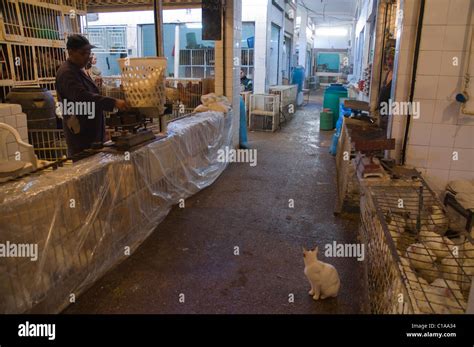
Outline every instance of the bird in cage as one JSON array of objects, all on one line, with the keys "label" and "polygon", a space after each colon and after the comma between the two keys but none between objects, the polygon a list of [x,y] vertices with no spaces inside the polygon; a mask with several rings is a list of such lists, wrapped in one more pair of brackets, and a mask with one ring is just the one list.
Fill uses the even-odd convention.
[{"label": "bird in cage", "polygon": [[438,270],[435,264],[436,259],[436,255],[422,243],[416,243],[410,245],[407,249],[405,256],[409,261],[412,268],[416,270],[418,274],[429,282],[433,281],[439,277]]},{"label": "bird in cage", "polygon": [[423,225],[418,236],[420,241],[429,249],[435,254],[438,259],[440,259],[451,255],[455,245],[451,240],[436,233],[430,230],[428,225]]}]

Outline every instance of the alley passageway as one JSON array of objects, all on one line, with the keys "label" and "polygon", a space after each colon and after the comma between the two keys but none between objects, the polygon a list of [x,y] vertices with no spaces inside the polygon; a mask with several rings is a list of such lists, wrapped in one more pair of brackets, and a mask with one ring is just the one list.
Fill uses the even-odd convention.
[{"label": "alley passageway", "polygon": [[[98,281],[73,304],[66,309],[65,313],[319,313],[355,313],[364,312],[366,294],[364,284],[363,262],[359,262],[354,258],[321,258],[337,267],[342,285],[339,297],[315,302],[307,293],[310,287],[303,272],[302,246],[309,247],[319,246],[321,251],[327,242],[357,243],[358,219],[334,217],[332,209],[336,195],[334,159],[328,152],[332,132],[319,133],[319,112],[321,105],[315,98],[312,103],[297,111],[293,118],[275,133],[251,132],[249,136],[251,147],[257,149],[257,165],[252,167],[245,163],[232,163],[214,184],[186,201],[184,210],[175,206],[167,217],[137,251]],[[294,199],[294,208],[289,208],[289,199]],[[294,303],[289,302],[290,294],[294,294]],[[239,251],[240,255],[234,255],[235,246]]]}]

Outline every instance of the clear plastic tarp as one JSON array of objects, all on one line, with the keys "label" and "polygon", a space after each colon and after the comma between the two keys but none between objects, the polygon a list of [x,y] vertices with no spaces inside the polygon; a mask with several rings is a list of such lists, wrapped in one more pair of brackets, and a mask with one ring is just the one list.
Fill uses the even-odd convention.
[{"label": "clear plastic tarp", "polygon": [[100,153],[69,166],[61,167],[55,171],[38,173],[18,180],[0,185],[0,313],[54,313],[62,310],[76,297],[112,267],[125,259],[153,232],[170,211],[171,207],[213,183],[228,165],[218,159],[219,150],[232,145],[232,113],[204,112],[170,123],[167,138],[150,143],[130,153],[129,159],[122,153]]}]

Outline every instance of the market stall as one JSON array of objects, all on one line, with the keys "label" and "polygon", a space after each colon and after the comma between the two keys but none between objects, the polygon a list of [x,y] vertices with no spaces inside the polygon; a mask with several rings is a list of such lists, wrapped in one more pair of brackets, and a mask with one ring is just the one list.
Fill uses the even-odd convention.
[{"label": "market stall", "polygon": [[[37,245],[37,259],[14,256],[8,257],[0,265],[0,313],[20,313],[25,312],[48,313],[59,312],[84,290],[108,270],[131,254],[165,217],[173,206],[213,183],[226,167],[226,163],[218,160],[218,152],[231,145],[232,131],[232,113],[208,112],[172,122],[169,127],[169,134],[167,138],[149,143],[130,153],[129,157],[119,152],[99,153],[79,162],[50,171],[44,171],[0,185],[0,239],[9,241],[9,245]],[[14,252],[17,248],[6,248],[6,252]]]}]

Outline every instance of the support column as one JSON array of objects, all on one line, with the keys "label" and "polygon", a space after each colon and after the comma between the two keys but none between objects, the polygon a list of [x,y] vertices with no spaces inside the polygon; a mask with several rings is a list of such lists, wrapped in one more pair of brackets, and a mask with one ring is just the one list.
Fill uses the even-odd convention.
[{"label": "support column", "polygon": [[307,27],[308,19],[307,11],[300,6],[299,6],[297,11],[300,18],[299,38],[298,43],[298,65],[302,65],[300,66],[306,67],[306,60],[307,40],[306,31]]},{"label": "support column", "polygon": [[215,48],[215,92],[219,95],[224,95],[232,102],[233,116],[233,146],[237,147],[239,143],[240,107],[240,69],[241,49],[240,45],[242,29],[241,16],[242,6],[240,0],[227,0],[225,4],[225,11],[223,24],[225,27],[223,31],[224,35],[224,41],[216,41]]}]

